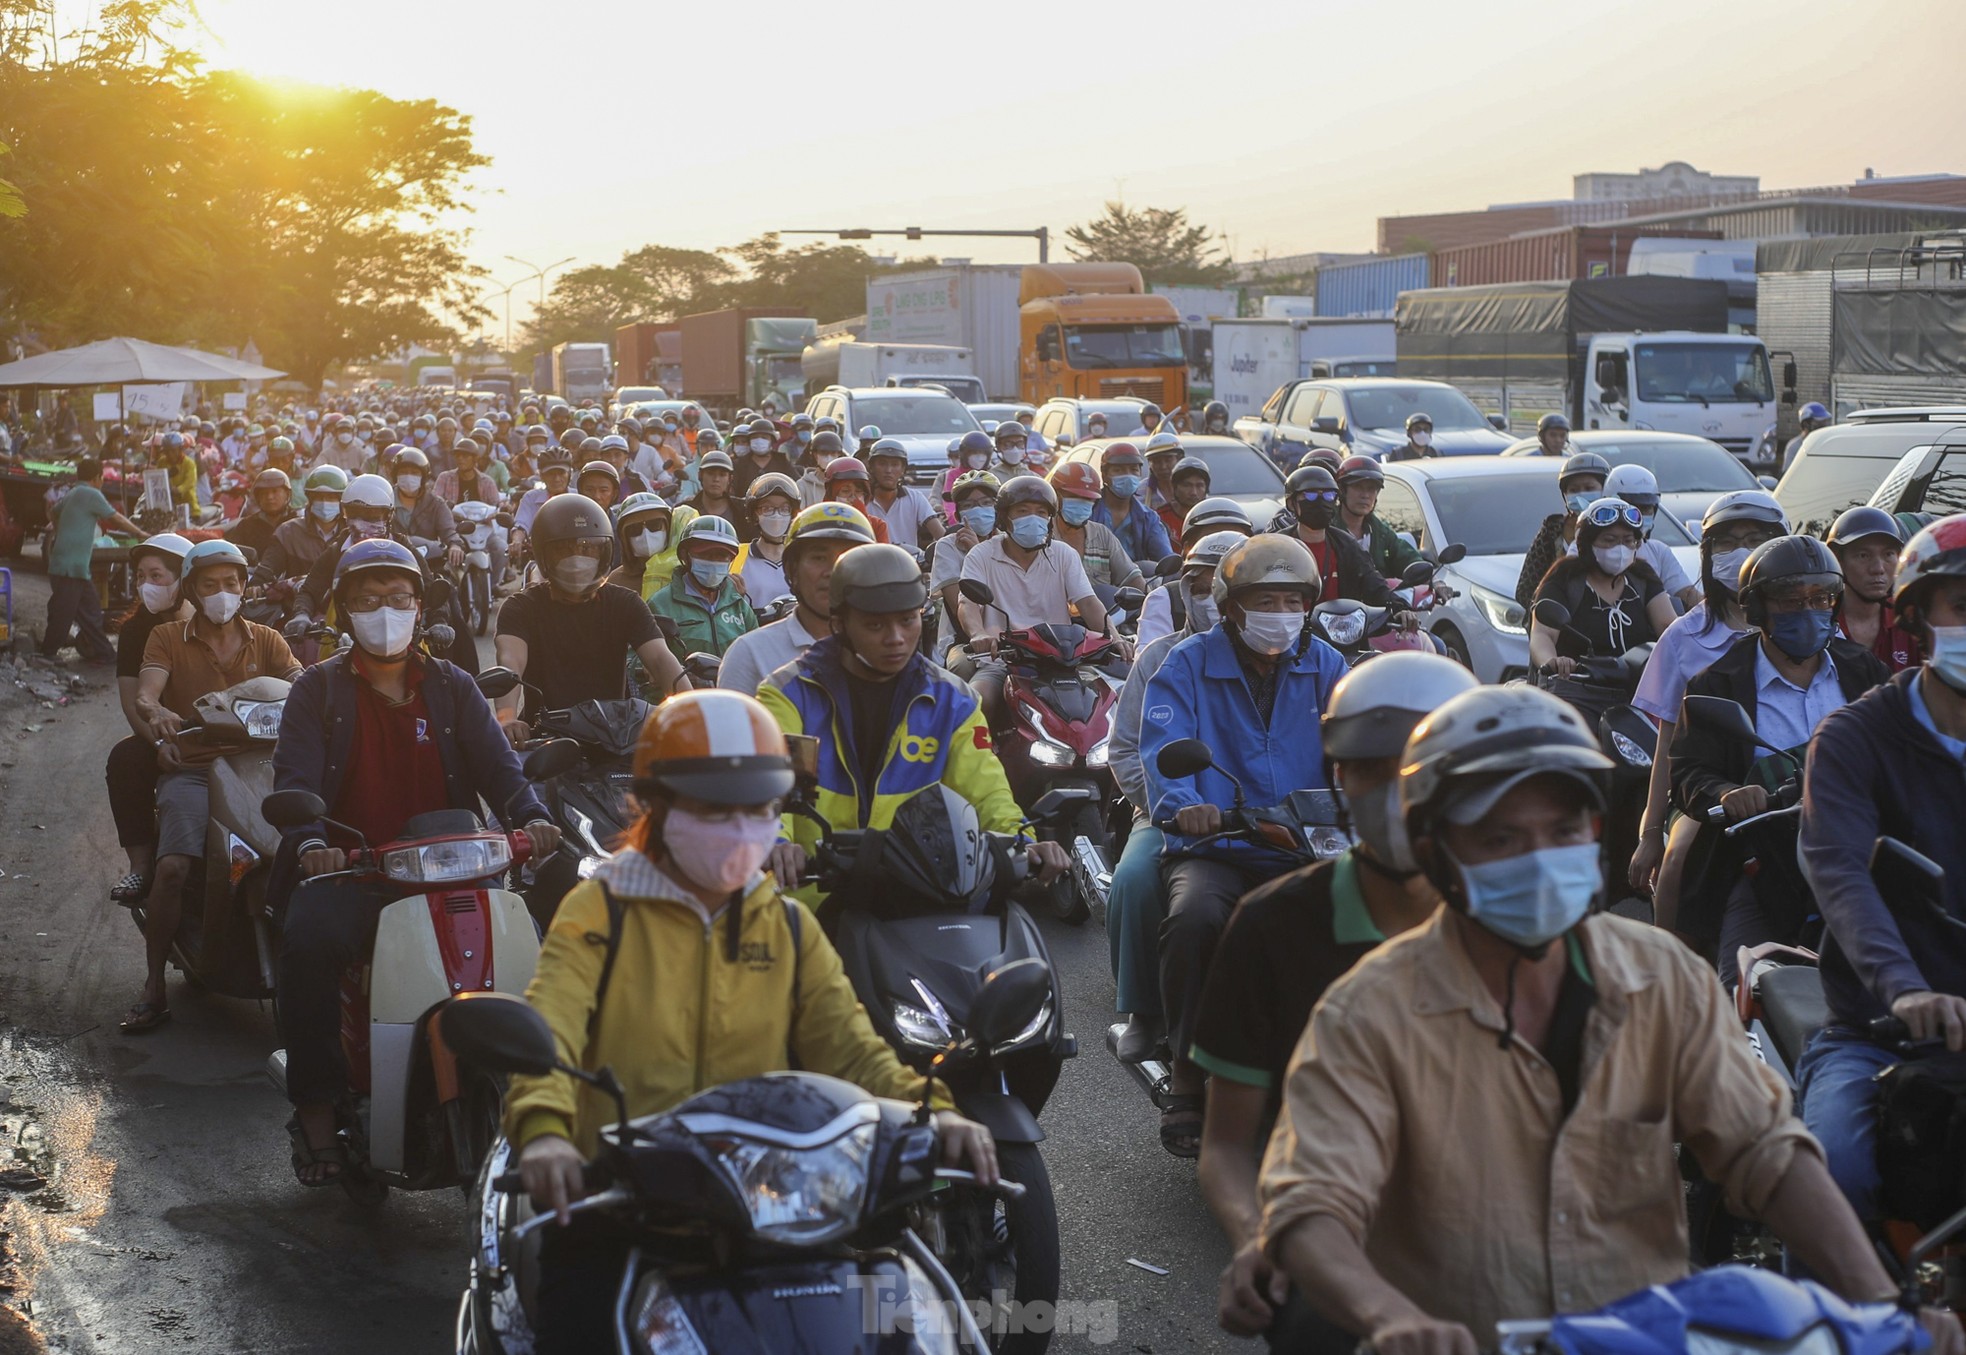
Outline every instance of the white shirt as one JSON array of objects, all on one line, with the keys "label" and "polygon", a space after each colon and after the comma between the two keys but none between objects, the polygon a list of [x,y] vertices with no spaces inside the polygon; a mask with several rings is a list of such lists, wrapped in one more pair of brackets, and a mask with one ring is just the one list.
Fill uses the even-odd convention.
[{"label": "white shirt", "polygon": [[870,495],[863,509],[871,517],[877,517],[887,523],[889,541],[893,544],[911,547],[919,547],[922,524],[935,515],[935,508],[920,490],[904,485],[898,490],[894,502],[884,507],[877,496]]},{"label": "white shirt", "polygon": [[[951,532],[938,539],[934,544],[930,560],[930,592],[938,597],[948,585],[959,581],[967,552],[958,544],[955,533]],[[933,646],[935,656],[938,662],[944,659],[950,647],[956,643],[957,632],[954,618],[946,607],[939,618],[937,634]]]},{"label": "white shirt", "polygon": [[1148,593],[1141,609],[1135,640],[1136,652],[1142,651],[1155,640],[1173,633],[1173,624],[1169,590],[1179,583],[1171,583],[1165,587],[1156,588]]},{"label": "white shirt", "polygon": [[1708,630],[1708,604],[1703,600],[1669,625],[1656,644],[1630,704],[1656,721],[1678,722],[1686,687],[1691,678],[1709,667],[1742,633],[1717,620]]},{"label": "white shirt", "polygon": [[753,542],[745,551],[745,560],[739,572],[747,597],[754,609],[762,608],[791,593],[781,561],[766,560],[757,549]]},{"label": "white shirt", "polygon": [[719,672],[717,687],[754,695],[769,676],[779,668],[801,656],[817,640],[800,624],[796,610],[788,616],[740,636],[725,653]]},{"label": "white shirt", "polygon": [[1774,748],[1793,749],[1806,745],[1822,720],[1845,703],[1832,658],[1824,651],[1820,664],[1807,689],[1800,688],[1776,671],[1763,648],[1756,648],[1756,730]]},{"label": "white shirt", "polygon": [[970,550],[964,558],[960,578],[980,580],[990,588],[996,601],[990,608],[978,608],[985,617],[985,629],[993,634],[1003,628],[1007,614],[1009,629],[1023,629],[1042,624],[1062,624],[1070,622],[1069,605],[1095,595],[1079,554],[1064,542],[1051,541],[1037,556],[1027,571],[1007,557],[1005,537],[993,535]]}]

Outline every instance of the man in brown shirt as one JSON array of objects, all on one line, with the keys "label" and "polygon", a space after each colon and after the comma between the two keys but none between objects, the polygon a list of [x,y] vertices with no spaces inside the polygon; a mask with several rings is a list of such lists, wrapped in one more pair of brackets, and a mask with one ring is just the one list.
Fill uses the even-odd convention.
[{"label": "man in brown shirt", "polygon": [[[1607,914],[1585,917],[1600,884],[1596,821],[1610,764],[1578,714],[1537,689],[1484,687],[1447,701],[1416,729],[1402,756],[1401,802],[1418,861],[1448,904],[1431,922],[1375,951],[1327,992],[1296,1050],[1261,1180],[1263,1246],[1323,1314],[1385,1355],[1471,1355],[1496,1342],[1496,1322],[1587,1310],[1687,1272],[1687,1234],[1673,1143],[1683,1143],[1742,1215],[1763,1220],[1828,1287],[1851,1300],[1890,1300],[1896,1293],[1775,1076],[1753,1058],[1713,974],[1669,935]],[[1925,1314],[1937,1355],[1957,1355],[1966,1345],[1949,1316]]]},{"label": "man in brown shirt", "polygon": [[179,730],[196,719],[196,700],[258,676],[292,680],[302,670],[278,631],[246,620],[239,612],[247,578],[245,555],[232,542],[200,542],[186,554],[182,568],[182,594],[196,609],[190,619],[158,626],[149,636],[138,677],[136,709],[156,744],[160,776],[157,789],[158,829],[155,873],[144,909],[148,974],[145,989],[122,1023],[123,1031],[134,1034],[153,1029],[169,1018],[164,969],[181,920],[183,886],[193,863],[203,854],[209,812],[206,765],[187,765],[179,750]]}]

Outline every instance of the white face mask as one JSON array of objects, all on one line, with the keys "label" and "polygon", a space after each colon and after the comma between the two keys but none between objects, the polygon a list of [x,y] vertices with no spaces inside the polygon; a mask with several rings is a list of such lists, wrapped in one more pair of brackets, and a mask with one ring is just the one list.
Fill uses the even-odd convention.
[{"label": "white face mask", "polygon": [[557,562],[553,568],[553,581],[564,591],[577,594],[586,592],[593,584],[599,572],[600,564],[596,559],[586,556],[571,556]]},{"label": "white face mask", "polygon": [[397,657],[407,651],[414,635],[418,614],[416,609],[399,611],[388,606],[369,613],[355,613],[350,616],[351,628],[356,641],[364,651],[378,658],[389,659]]},{"label": "white face mask", "polygon": [[984,469],[988,464],[990,459],[987,454],[973,454],[966,457],[966,463],[970,469],[979,470]]},{"label": "white face mask", "polygon": [[770,451],[772,446],[771,440],[767,438],[752,438],[749,442],[750,450],[754,453],[765,453]]},{"label": "white face mask", "polygon": [[1711,561],[1715,581],[1731,592],[1738,593],[1740,572],[1752,551],[1748,548],[1743,547],[1713,554]]},{"label": "white face mask", "polygon": [[774,541],[782,540],[789,528],[792,519],[789,513],[775,512],[760,515],[757,521],[760,529],[764,536]]},{"label": "white face mask", "polygon": [[139,590],[143,604],[147,610],[153,613],[161,613],[174,609],[177,604],[177,584],[144,583],[140,585]]},{"label": "white face mask", "polygon": [[1614,576],[1620,575],[1628,569],[1636,557],[1636,550],[1629,545],[1594,546],[1594,554],[1597,564],[1606,574]]},{"label": "white face mask", "polygon": [[337,442],[344,447],[352,444],[354,440],[354,433],[351,431],[338,431],[335,435]]},{"label": "white face mask", "polygon": [[1294,649],[1300,638],[1306,615],[1300,611],[1285,612],[1246,612],[1241,625],[1242,639],[1253,652],[1266,656],[1278,656]]},{"label": "white face mask", "polygon": [[1026,448],[1012,445],[1004,448],[999,453],[1000,458],[1005,464],[1014,465],[1020,464],[1025,460]]},{"label": "white face mask", "polygon": [[1220,617],[1212,595],[1196,596],[1190,593],[1188,600],[1189,628],[1191,632],[1200,633],[1211,629]]},{"label": "white face mask", "polygon": [[397,488],[404,493],[414,495],[420,490],[422,479],[420,475],[406,474],[397,476],[396,481]]},{"label": "white face mask", "polygon": [[1431,445],[1432,437],[1431,431],[1423,428],[1415,430],[1411,435],[1411,440],[1414,445],[1421,447],[1427,447]]},{"label": "white face mask", "polygon": [[201,610],[208,620],[217,625],[223,625],[230,621],[237,612],[242,602],[242,594],[222,591],[200,599]]},{"label": "white face mask", "polygon": [[660,553],[666,544],[668,534],[666,530],[643,530],[633,535],[630,539],[631,548],[638,558],[650,558]]}]

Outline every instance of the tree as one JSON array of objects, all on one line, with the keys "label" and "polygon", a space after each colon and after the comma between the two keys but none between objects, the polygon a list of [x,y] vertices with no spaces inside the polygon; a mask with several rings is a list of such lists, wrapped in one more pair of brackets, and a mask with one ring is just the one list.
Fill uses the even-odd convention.
[{"label": "tree", "polygon": [[539,352],[565,342],[611,342],[617,326],[638,321],[665,321],[723,305],[724,290],[738,277],[736,268],[713,252],[648,245],[626,254],[614,267],[593,265],[561,273],[548,297],[521,334],[520,351]]},{"label": "tree", "polygon": [[786,313],[804,313],[824,324],[862,314],[866,308],[866,282],[881,269],[865,251],[854,246],[815,243],[787,251],[776,233],[769,233],[719,252],[735,256],[746,268],[749,276],[729,289],[729,304],[783,307]]},{"label": "tree", "polygon": [[[0,217],[19,217],[25,215],[27,210],[26,204],[17,186],[5,179],[0,179]],[[0,157],[10,153],[8,148],[4,143],[0,143]]]},{"label": "tree", "polygon": [[1103,217],[1066,229],[1066,250],[1078,261],[1125,262],[1136,264],[1147,282],[1171,285],[1221,286],[1229,282],[1234,273],[1227,255],[1211,244],[1211,233],[1206,227],[1189,225],[1185,210],[1148,208],[1133,210],[1118,202],[1107,202]]}]

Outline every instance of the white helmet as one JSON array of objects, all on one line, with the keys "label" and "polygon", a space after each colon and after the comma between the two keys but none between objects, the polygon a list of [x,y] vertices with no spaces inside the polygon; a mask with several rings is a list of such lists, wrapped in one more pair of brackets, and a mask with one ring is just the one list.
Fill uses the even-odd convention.
[{"label": "white helmet", "polygon": [[1199,539],[1188,548],[1183,557],[1181,568],[1183,573],[1192,568],[1216,568],[1226,554],[1248,538],[1242,533],[1230,530],[1213,532]]},{"label": "white helmet", "polygon": [[1338,760],[1398,757],[1416,726],[1431,713],[1463,693],[1476,689],[1481,684],[1467,668],[1439,654],[1411,651],[1387,652],[1349,672],[1334,688],[1321,720],[1323,750],[1328,757]]},{"label": "white helmet", "polygon": [[364,506],[394,509],[396,505],[394,490],[387,480],[377,474],[363,474],[351,478],[340,499],[344,507]]},{"label": "white helmet", "polygon": [[1721,524],[1738,521],[1756,521],[1777,525],[1784,535],[1790,532],[1789,520],[1781,504],[1764,489],[1733,491],[1719,496],[1708,505],[1701,523],[1702,537]]},{"label": "white helmet", "polygon": [[1210,496],[1202,499],[1191,508],[1183,519],[1182,532],[1184,536],[1198,529],[1205,528],[1211,531],[1239,528],[1245,536],[1253,533],[1254,525],[1247,511],[1233,499],[1223,496]]},{"label": "white helmet", "polygon": [[1660,493],[1656,477],[1648,468],[1634,464],[1622,464],[1612,469],[1604,484],[1603,492],[1605,496],[1618,498],[1646,510],[1657,509]]}]

